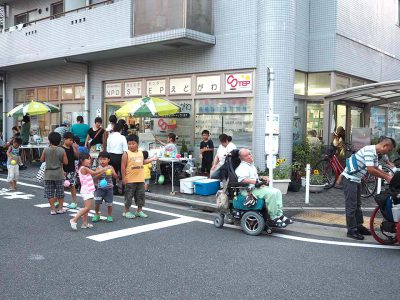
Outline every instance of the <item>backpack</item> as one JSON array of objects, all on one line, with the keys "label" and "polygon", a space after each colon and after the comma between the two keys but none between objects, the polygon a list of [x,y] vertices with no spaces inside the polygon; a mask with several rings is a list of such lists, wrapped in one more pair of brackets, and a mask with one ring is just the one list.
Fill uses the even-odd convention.
[{"label": "backpack", "polygon": [[366,167],[360,168],[357,162],[357,159],[355,154],[353,154],[348,158],[346,160],[346,170],[347,174],[351,175],[355,174],[359,172]]}]

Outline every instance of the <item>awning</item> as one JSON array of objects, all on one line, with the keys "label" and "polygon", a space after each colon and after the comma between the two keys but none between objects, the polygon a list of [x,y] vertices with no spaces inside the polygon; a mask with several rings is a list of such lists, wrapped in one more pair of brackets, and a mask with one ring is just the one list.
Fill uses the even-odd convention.
[{"label": "awning", "polygon": [[400,79],[395,81],[391,81],[369,84],[350,88],[331,93],[324,97],[324,101],[328,102],[332,102],[337,101],[364,104],[369,106],[373,106],[382,105],[395,102],[400,102]]}]

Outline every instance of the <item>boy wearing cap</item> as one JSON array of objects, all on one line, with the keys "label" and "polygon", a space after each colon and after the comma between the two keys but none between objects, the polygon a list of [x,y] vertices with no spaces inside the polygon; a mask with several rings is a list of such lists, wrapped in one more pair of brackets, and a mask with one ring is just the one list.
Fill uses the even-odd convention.
[{"label": "boy wearing cap", "polygon": [[[155,157],[148,159],[144,159],[143,152],[138,147],[139,140],[137,135],[129,135],[127,138],[128,150],[123,153],[121,167],[122,181],[125,186],[125,208],[123,213],[123,217],[130,219],[137,217],[147,218],[147,215],[142,210],[145,203],[145,195],[144,182],[145,180],[144,165],[156,160],[158,159]],[[130,209],[134,197],[137,208],[135,214],[131,213]]]}]

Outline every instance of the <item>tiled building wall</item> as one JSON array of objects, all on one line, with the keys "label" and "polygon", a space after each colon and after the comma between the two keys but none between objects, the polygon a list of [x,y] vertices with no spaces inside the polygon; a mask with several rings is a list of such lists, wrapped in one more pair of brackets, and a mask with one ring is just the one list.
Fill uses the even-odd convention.
[{"label": "tiled building wall", "polygon": [[337,32],[338,36],[336,46],[336,70],[375,81],[382,81],[400,79],[400,30],[398,16],[398,0],[388,0],[384,1],[376,0],[338,0]]}]

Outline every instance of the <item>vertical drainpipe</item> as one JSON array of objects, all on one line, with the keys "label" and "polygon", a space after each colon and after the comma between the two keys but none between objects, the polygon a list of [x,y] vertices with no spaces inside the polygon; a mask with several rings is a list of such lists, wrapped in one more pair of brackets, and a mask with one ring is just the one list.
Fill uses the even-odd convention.
[{"label": "vertical drainpipe", "polygon": [[3,91],[2,100],[3,118],[2,122],[3,130],[2,129],[3,135],[3,139],[4,141],[7,140],[7,122],[6,115],[7,111],[6,102],[6,73],[3,73],[2,76],[2,85]]},{"label": "vertical drainpipe", "polygon": [[85,82],[85,97],[84,108],[84,112],[87,117],[87,121],[86,119],[87,124],[90,124],[89,107],[89,94],[90,96],[89,89],[89,63],[86,64]]}]

